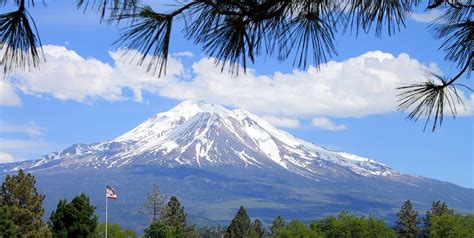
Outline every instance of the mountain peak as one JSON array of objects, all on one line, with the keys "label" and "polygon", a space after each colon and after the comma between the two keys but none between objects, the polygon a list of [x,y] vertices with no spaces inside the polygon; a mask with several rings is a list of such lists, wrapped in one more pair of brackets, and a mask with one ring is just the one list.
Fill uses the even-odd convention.
[{"label": "mountain peak", "polygon": [[263,119],[244,110],[239,109],[231,110],[219,105],[195,101],[184,101],[168,111],[156,114],[128,132],[110,141],[88,145],[74,146],[60,153],[56,153],[46,157],[32,166],[60,165],[67,167],[84,166],[98,169],[139,165],[167,166],[171,167],[182,166],[246,168],[250,167],[268,170],[282,169],[303,176],[317,179],[326,177],[339,176],[345,177],[354,174],[365,176],[388,176],[398,173],[386,166],[373,160],[341,152],[330,151],[300,139],[284,131],[277,129]]},{"label": "mountain peak", "polygon": [[[170,110],[164,113],[170,116],[181,116],[188,119],[198,113],[207,113],[225,115],[230,113],[231,111],[227,109],[220,105],[208,103],[201,101],[189,100],[185,100]],[[159,113],[159,115],[163,113]]]}]

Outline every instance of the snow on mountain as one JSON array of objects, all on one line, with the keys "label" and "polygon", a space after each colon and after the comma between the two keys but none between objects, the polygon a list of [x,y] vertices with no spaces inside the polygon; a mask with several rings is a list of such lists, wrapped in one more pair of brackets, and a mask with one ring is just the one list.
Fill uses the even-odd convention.
[{"label": "snow on mountain", "polygon": [[364,176],[390,176],[398,173],[387,166],[373,160],[342,152],[331,151],[300,139],[284,131],[277,129],[261,118],[241,109],[231,110],[215,104],[208,104],[191,101],[184,101],[172,109],[155,115],[128,132],[110,141],[86,145],[82,144],[74,145],[59,153],[54,153],[34,162],[21,165],[32,169],[45,169],[53,167],[77,168],[86,167],[95,169],[106,168],[118,168],[137,165],[157,165],[173,167],[182,166],[213,167],[217,166],[250,167],[276,169],[283,169],[293,173],[313,178],[326,175],[331,172],[344,173],[353,173]]}]

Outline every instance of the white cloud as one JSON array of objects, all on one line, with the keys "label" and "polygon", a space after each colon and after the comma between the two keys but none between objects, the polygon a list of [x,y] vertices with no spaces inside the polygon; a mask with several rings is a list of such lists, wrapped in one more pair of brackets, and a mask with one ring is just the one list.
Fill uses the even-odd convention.
[{"label": "white cloud", "polygon": [[124,89],[129,89],[133,91],[135,101],[142,101],[142,91],[149,91],[154,92],[157,86],[169,77],[175,77],[183,71],[183,67],[181,63],[172,57],[168,60],[167,77],[159,78],[144,71],[143,67],[139,68],[134,63],[123,57],[123,51],[109,52],[116,65],[112,66],[93,58],[86,59],[80,56],[76,52],[67,49],[63,46],[46,45],[44,48],[46,63],[41,64],[40,70],[27,72],[25,71],[19,72],[14,75],[14,85],[26,94],[41,96],[48,95],[61,100],[72,100],[82,102],[89,102],[96,99],[104,99],[110,101],[116,101],[129,99],[124,94]]},{"label": "white cloud", "polygon": [[0,164],[3,163],[9,163],[14,162],[14,158],[11,154],[4,152],[0,152]]},{"label": "white cloud", "polygon": [[415,20],[416,21],[424,23],[429,23],[437,19],[443,15],[443,11],[442,11],[438,9],[432,9],[434,10],[430,10],[420,13],[412,13],[411,18]]},{"label": "white cloud", "polygon": [[0,79],[0,105],[7,106],[20,106],[21,104],[21,100],[19,96],[16,93],[14,89],[11,85],[10,82],[5,79]]},{"label": "white cloud", "polygon": [[174,57],[185,57],[190,58],[194,57],[194,54],[193,53],[188,51],[183,51],[185,52],[179,52],[172,54]]},{"label": "white cloud", "polygon": [[44,132],[44,130],[40,127],[33,121],[28,122],[30,123],[24,124],[20,124],[4,122],[0,122],[0,134],[10,133],[14,133],[25,134],[30,138],[34,138],[42,136]]},{"label": "white cloud", "polygon": [[274,126],[278,127],[289,128],[296,128],[300,126],[300,122],[298,120],[289,118],[284,118],[273,116],[263,116],[262,118],[267,121]]},{"label": "white cloud", "polygon": [[201,100],[246,109],[257,114],[294,118],[333,117],[360,117],[369,115],[390,113],[395,111],[397,106],[396,87],[416,82],[425,82],[427,66],[405,54],[396,55],[375,51],[339,62],[330,61],[319,70],[311,66],[307,71],[295,70],[290,73],[277,72],[272,75],[257,75],[255,70],[250,69],[247,73],[234,77],[225,72],[221,73],[220,68],[215,66],[212,59],[202,59],[193,65],[194,77],[190,80],[173,82],[160,88],[159,93],[170,98]]},{"label": "white cloud", "polygon": [[[295,70],[289,73],[276,72],[272,75],[258,75],[254,69],[248,69],[246,74],[241,73],[237,76],[232,76],[214,64],[214,59],[204,58],[194,63],[189,70],[175,57],[169,57],[167,75],[159,79],[121,57],[122,51],[109,52],[115,64],[111,65],[92,58],[84,58],[62,46],[44,46],[47,62],[41,65],[39,72],[20,72],[12,81],[12,85],[26,94],[49,96],[62,100],[72,100],[87,103],[97,99],[112,101],[131,100],[124,91],[131,90],[135,101],[142,102],[144,92],[176,99],[194,99],[245,109],[257,114],[269,116],[276,126],[293,127],[299,125],[296,120],[320,117],[360,117],[394,112],[397,106],[396,87],[416,82],[425,82],[427,68],[439,72],[438,67],[434,64],[425,65],[404,53],[397,56],[379,51],[374,51],[339,62],[331,61],[317,69],[311,66],[306,70]],[[468,100],[465,95],[461,94],[462,99]],[[468,114],[472,112],[472,105],[470,105]]]},{"label": "white cloud", "polygon": [[335,131],[340,131],[348,129],[349,128],[345,125],[339,125],[330,120],[326,118],[320,117],[316,118],[313,118],[312,121],[312,125],[315,127],[326,130]]}]

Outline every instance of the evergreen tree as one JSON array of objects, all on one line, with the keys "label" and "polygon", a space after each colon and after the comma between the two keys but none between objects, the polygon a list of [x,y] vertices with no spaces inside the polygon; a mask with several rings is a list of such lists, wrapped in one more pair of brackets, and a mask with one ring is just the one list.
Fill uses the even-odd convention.
[{"label": "evergreen tree", "polygon": [[265,237],[265,234],[266,232],[262,223],[259,219],[257,219],[253,222],[252,222],[249,235],[248,236],[248,237],[257,238],[261,238]]},{"label": "evergreen tree", "polygon": [[38,192],[35,186],[36,182],[34,176],[29,173],[25,174],[23,170],[19,170],[17,175],[7,175],[2,185],[0,192],[0,205],[8,207],[10,214],[10,219],[17,228],[22,237],[45,237],[49,236],[50,232],[48,228],[42,219],[44,213],[44,209],[42,205],[45,196]]},{"label": "evergreen tree", "polygon": [[144,230],[144,236],[147,238],[166,238],[170,237],[170,233],[167,226],[162,222],[159,220],[152,222],[148,228]]},{"label": "evergreen tree", "polygon": [[11,219],[11,213],[8,207],[6,206],[0,206],[0,237],[10,238],[14,238],[19,237],[18,229],[17,228]]},{"label": "evergreen tree", "polygon": [[428,237],[431,231],[431,224],[432,226],[431,220],[433,217],[440,216],[446,214],[454,214],[454,210],[449,208],[447,204],[445,202],[437,201],[432,203],[432,206],[430,210],[426,212],[426,215],[424,221],[424,235]]},{"label": "evergreen tree", "polygon": [[271,225],[271,229],[270,227],[272,237],[277,237],[279,233],[280,230],[284,228],[286,224],[285,225],[285,220],[280,215],[278,216],[277,216],[273,222],[272,227]]},{"label": "evergreen tree", "polygon": [[170,200],[166,206],[162,210],[162,222],[168,229],[172,237],[184,237],[188,238],[197,236],[197,233],[195,231],[194,226],[187,225],[186,217],[186,213],[184,211],[184,207],[182,207],[177,197],[173,196],[170,199]]},{"label": "evergreen tree", "polygon": [[416,237],[417,234],[419,229],[418,227],[419,221],[417,218],[418,214],[418,212],[414,211],[410,200],[407,200],[402,206],[399,212],[397,212],[397,216],[396,227],[397,232],[401,237],[412,238]]},{"label": "evergreen tree", "polygon": [[234,218],[233,218],[224,235],[224,238],[237,238],[248,237],[249,231],[250,233],[251,222],[249,217],[246,212],[245,208],[242,205]]},{"label": "evergreen tree", "polygon": [[55,211],[52,212],[49,223],[53,233],[53,237],[90,237],[95,235],[98,224],[98,218],[95,214],[95,207],[90,204],[90,199],[83,193],[76,197],[69,204],[66,199],[60,200]]},{"label": "evergreen tree", "polygon": [[172,196],[166,207],[163,209],[162,214],[162,220],[165,225],[173,227],[185,227],[186,225],[186,215],[184,211],[184,207],[182,207],[180,203],[177,198],[178,197]]},{"label": "evergreen tree", "polygon": [[147,197],[139,212],[142,214],[145,214],[150,216],[153,222],[159,219],[160,219],[161,212],[165,201],[165,197],[161,195],[160,187],[156,184],[154,184],[151,191],[147,194]]}]

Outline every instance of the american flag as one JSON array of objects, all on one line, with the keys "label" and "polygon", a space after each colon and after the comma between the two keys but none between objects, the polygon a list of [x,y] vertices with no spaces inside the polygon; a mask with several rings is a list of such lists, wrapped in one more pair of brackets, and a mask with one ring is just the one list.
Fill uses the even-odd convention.
[{"label": "american flag", "polygon": [[117,195],[115,189],[111,187],[108,184],[106,187],[106,198],[111,199],[117,199]]}]

